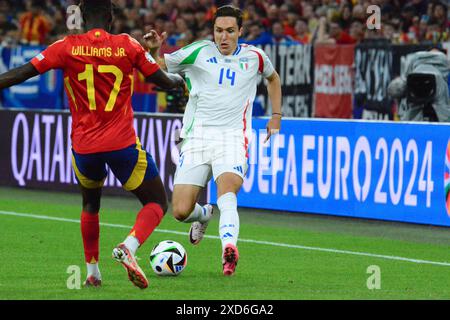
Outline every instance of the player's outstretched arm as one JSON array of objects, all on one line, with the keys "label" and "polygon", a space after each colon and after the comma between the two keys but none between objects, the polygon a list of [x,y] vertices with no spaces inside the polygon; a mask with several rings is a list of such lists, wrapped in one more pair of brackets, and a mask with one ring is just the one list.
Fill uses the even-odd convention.
[{"label": "player's outstretched arm", "polygon": [[35,76],[39,75],[39,73],[36,69],[30,62],[26,64],[21,66],[13,69],[5,73],[0,75],[0,90],[4,89],[23,82]]},{"label": "player's outstretched arm", "polygon": [[164,59],[161,58],[159,52],[162,45],[167,38],[168,34],[164,31],[160,36],[156,31],[152,29],[149,33],[145,34],[143,37],[146,43],[149,52],[158,64],[163,70],[167,70],[167,67],[165,63]]},{"label": "player's outstretched arm", "polygon": [[162,88],[164,90],[169,90],[174,89],[179,87],[184,88],[185,88],[185,84],[184,80],[180,75],[171,73],[168,73],[160,69],[159,70],[153,73],[153,74],[146,78],[146,81],[151,82]]},{"label": "player's outstretched arm", "polygon": [[271,135],[279,132],[281,125],[281,120],[282,116],[281,109],[281,102],[282,98],[281,85],[280,77],[276,71],[275,71],[267,78],[268,82],[267,87],[269,98],[271,102],[272,108],[272,115],[267,125],[267,136],[264,142],[268,141]]}]

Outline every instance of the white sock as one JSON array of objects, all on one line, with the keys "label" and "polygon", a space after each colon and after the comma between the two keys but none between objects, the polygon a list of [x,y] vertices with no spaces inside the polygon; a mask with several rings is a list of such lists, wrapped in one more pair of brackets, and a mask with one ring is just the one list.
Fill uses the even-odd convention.
[{"label": "white sock", "polygon": [[206,208],[201,206],[197,203],[196,203],[194,209],[186,219],[181,222],[188,223],[189,223],[197,221],[202,223],[206,222],[211,218],[211,214]]},{"label": "white sock", "polygon": [[239,232],[239,217],[237,209],[237,197],[233,192],[229,192],[219,197],[217,204],[220,211],[219,232],[220,237],[222,244],[222,249],[224,249],[226,245],[230,243],[236,246],[238,238]]},{"label": "white sock", "polygon": [[140,245],[140,244],[137,238],[133,236],[129,236],[125,239],[124,243],[127,248],[131,251],[133,255],[135,254]]},{"label": "white sock", "polygon": [[101,279],[101,275],[99,269],[98,263],[92,263],[94,264],[88,263],[86,263],[87,269],[87,276],[93,276],[98,279]]}]

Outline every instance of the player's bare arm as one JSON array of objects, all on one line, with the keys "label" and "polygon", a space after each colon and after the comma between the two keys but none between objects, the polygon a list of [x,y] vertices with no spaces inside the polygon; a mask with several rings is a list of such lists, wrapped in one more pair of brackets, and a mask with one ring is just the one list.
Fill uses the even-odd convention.
[{"label": "player's bare arm", "polygon": [[151,31],[143,36],[149,52],[158,64],[163,70],[167,70],[167,68],[164,60],[160,56],[160,49],[162,45],[167,38],[167,36],[168,36],[166,32],[162,32],[161,36],[158,32],[152,29]]},{"label": "player's bare arm", "polygon": [[169,90],[174,89],[179,87],[184,88],[185,88],[185,84],[184,80],[180,75],[171,73],[168,73],[160,69],[148,77],[147,76],[146,81],[151,82],[162,88],[164,90]]},{"label": "player's bare arm", "polygon": [[271,135],[279,132],[281,125],[281,120],[282,116],[281,109],[281,97],[282,97],[280,77],[276,71],[275,71],[267,78],[268,82],[267,87],[269,98],[271,102],[272,106],[272,114],[271,118],[268,122],[267,127],[267,136],[264,142],[268,141]]},{"label": "player's bare arm", "polygon": [[[143,37],[146,43],[146,45],[150,53],[162,70],[167,71],[167,67],[164,59],[160,57],[160,48],[161,46],[167,38],[168,34],[164,31],[160,36],[155,30],[151,30],[150,32],[145,35]],[[189,91],[185,83],[183,82],[184,87],[184,91],[187,92]]]},{"label": "player's bare arm", "polygon": [[5,73],[0,75],[0,90],[23,82],[35,76],[39,75],[39,73],[36,69],[30,62],[19,67],[13,69]]}]

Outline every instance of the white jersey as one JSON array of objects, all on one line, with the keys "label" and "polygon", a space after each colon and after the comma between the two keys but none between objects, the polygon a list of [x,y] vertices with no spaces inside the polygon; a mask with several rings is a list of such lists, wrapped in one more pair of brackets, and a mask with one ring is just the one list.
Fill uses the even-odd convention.
[{"label": "white jersey", "polygon": [[165,61],[169,72],[176,73],[184,73],[190,93],[189,99],[183,119],[183,128],[181,134],[182,138],[191,137],[196,128],[201,128],[207,132],[208,128],[215,129],[232,130],[248,137],[251,130],[252,107],[256,92],[259,74],[267,78],[274,72],[274,68],[264,51],[251,45],[239,44],[234,53],[227,56],[222,55],[213,41],[205,40],[193,43],[171,54],[164,54]]}]

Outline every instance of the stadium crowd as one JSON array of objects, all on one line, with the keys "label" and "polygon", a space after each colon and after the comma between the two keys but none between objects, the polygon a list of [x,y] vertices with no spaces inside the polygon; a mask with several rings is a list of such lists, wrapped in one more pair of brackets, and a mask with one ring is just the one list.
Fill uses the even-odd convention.
[{"label": "stadium crowd", "polygon": [[[306,43],[327,43],[346,44],[357,43],[368,38],[385,38],[396,44],[437,43],[450,40],[448,7],[444,0],[370,0],[313,0],[309,1],[295,0],[236,0],[232,1],[214,0],[115,0],[115,16],[112,33],[128,33],[137,39],[141,39],[143,34],[153,28],[159,32],[166,31],[169,36],[166,44],[173,47],[180,47],[199,39],[212,38],[212,29],[211,20],[217,7],[231,3],[244,9],[244,33],[241,41],[252,44]],[[68,6],[79,3],[77,0],[0,0],[0,41],[1,45],[26,44],[49,44],[67,34],[66,18]],[[369,5],[378,5],[381,10],[381,29],[369,30],[366,26],[368,15],[365,11]]]}]

